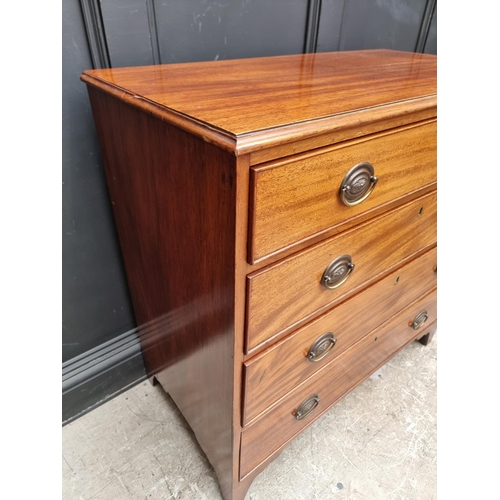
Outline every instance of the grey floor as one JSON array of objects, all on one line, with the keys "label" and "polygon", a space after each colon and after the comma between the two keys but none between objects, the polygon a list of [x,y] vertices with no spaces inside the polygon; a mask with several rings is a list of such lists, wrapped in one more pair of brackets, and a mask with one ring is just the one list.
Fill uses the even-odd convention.
[{"label": "grey floor", "polygon": [[[425,347],[416,342],[412,343],[335,406],[286,447],[282,454],[255,479],[247,495],[247,500],[308,500],[345,499],[428,500],[436,498],[436,336],[431,344]],[[213,470],[195,441],[186,423],[173,403],[160,387],[144,382],[63,428],[63,500],[80,500],[142,499],[147,500],[220,500],[221,496]]]}]

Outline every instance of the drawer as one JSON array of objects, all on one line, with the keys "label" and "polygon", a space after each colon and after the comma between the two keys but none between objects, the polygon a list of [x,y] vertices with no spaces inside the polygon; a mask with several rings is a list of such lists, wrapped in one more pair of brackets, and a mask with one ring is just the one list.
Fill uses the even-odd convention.
[{"label": "drawer", "polygon": [[[436,193],[434,192],[327,240],[265,269],[257,271],[247,277],[247,320],[246,347],[248,352],[265,342],[269,343],[276,337],[297,327],[297,323],[341,300],[348,294],[363,286],[416,252],[436,242]],[[349,255],[355,267],[343,284],[332,290],[322,285],[323,274],[329,265],[343,255]],[[329,274],[348,273],[346,265],[341,265]]]},{"label": "drawer", "polygon": [[437,251],[435,247],[423,255],[354,296],[273,346],[244,363],[244,402],[243,425],[245,425],[276,401],[345,351],[364,335],[393,316],[408,304],[436,286],[437,278],[434,270],[437,262]]},{"label": "drawer", "polygon": [[[257,167],[251,169],[253,191],[251,197],[249,262],[253,263],[266,256],[350,219],[436,181],[436,122],[433,121],[345,143],[333,148],[305,154],[293,158]],[[341,200],[340,187],[344,185],[344,177],[354,166],[367,161],[373,166],[378,181],[371,195],[359,204],[347,207]],[[350,181],[351,192],[358,184],[362,193],[370,184],[369,177],[362,175]]]},{"label": "drawer", "polygon": [[[244,477],[316,419],[338,400],[366,378],[400,349],[415,338],[420,337],[431,329],[437,318],[436,301],[436,290],[414,302],[394,317],[371,332],[304,383],[290,393],[264,415],[243,431],[241,445],[240,478]],[[298,421],[295,413],[304,402],[309,402],[309,407],[314,407],[312,414]],[[416,331],[410,324],[425,310],[428,319]],[[311,399],[314,395],[319,399],[319,403]],[[302,414],[308,413],[303,409]]]}]

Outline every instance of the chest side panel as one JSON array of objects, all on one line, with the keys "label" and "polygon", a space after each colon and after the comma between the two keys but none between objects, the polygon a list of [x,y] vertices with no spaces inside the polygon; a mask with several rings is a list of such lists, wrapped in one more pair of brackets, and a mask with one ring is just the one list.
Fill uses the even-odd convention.
[{"label": "chest side panel", "polygon": [[89,88],[113,208],[148,374],[155,376],[176,403],[193,430],[200,444],[216,470],[223,489],[230,489],[233,456],[232,445],[235,239],[236,196],[235,157],[213,145],[157,119],[93,88]]}]

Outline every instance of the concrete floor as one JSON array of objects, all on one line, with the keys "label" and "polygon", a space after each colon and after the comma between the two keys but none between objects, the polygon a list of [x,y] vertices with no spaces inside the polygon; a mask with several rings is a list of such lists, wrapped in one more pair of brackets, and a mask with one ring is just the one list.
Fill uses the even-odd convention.
[{"label": "concrete floor", "polygon": [[[436,498],[436,337],[426,348],[415,341],[336,405],[286,447],[282,454],[255,479],[247,495],[246,500],[362,500],[428,500]],[[63,428],[63,500],[112,500],[121,499],[166,500],[221,500],[215,474],[176,407],[160,387],[144,382]]]}]

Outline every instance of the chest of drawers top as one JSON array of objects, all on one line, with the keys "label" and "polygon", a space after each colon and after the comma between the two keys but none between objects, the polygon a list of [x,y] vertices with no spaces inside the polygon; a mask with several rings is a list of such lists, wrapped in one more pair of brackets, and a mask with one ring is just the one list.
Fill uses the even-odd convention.
[{"label": "chest of drawers top", "polygon": [[121,68],[85,71],[81,78],[87,83],[100,88],[141,109],[237,154],[252,153],[251,163],[258,163],[285,154],[277,146],[293,142],[303,141],[294,145],[294,153],[435,116],[436,110],[436,56],[385,50],[373,50],[299,55],[128,68]]}]

